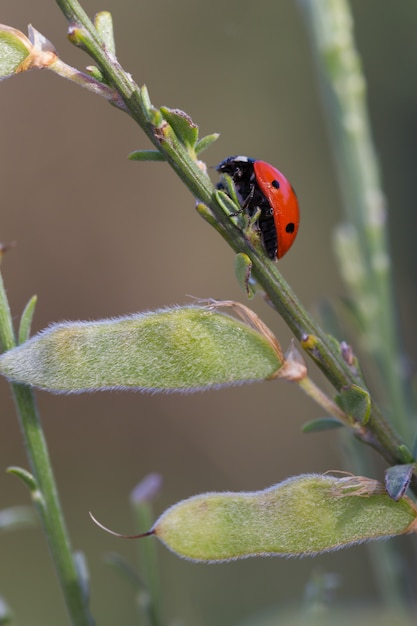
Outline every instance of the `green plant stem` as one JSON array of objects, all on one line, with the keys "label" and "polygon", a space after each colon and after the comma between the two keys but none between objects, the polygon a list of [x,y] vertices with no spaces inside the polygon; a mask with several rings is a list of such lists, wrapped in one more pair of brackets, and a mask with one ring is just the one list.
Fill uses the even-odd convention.
[{"label": "green plant stem", "polygon": [[[139,561],[141,568],[141,573],[147,583],[147,587],[149,595],[148,605],[146,608],[148,616],[149,626],[161,626],[162,622],[160,613],[161,605],[161,595],[160,582],[157,564],[157,555],[155,542],[147,538],[142,542],[138,542],[139,557]],[[134,508],[138,529],[148,529],[152,527],[155,517],[152,506],[148,503],[134,504]]]},{"label": "green plant stem", "polygon": [[[94,622],[89,612],[82,584],[79,578],[60,505],[47,447],[32,391],[27,386],[12,384],[12,389],[30,464],[31,470],[36,483],[36,489],[32,489],[32,498],[40,516],[62,588],[71,620],[74,626],[93,626]],[[15,340],[10,311],[1,275],[0,276],[0,345],[3,351],[15,346]]]},{"label": "green plant stem", "polygon": [[26,386],[12,384],[14,398],[21,424],[31,468],[39,489],[31,494],[40,515],[51,553],[65,598],[67,607],[72,623],[77,626],[92,626],[94,622],[90,614],[75,564],[68,534],[61,509],[47,447],[32,391]]},{"label": "green plant stem", "polygon": [[[151,113],[155,111],[147,100],[147,92],[139,88],[115,60],[103,47],[94,26],[76,0],[55,0],[70,23],[70,39],[88,52],[123,99],[131,117],[135,120],[194,195],[210,208],[212,217],[209,221],[218,223],[218,230],[236,252],[246,252],[253,264],[252,275],[263,288],[269,300],[301,342],[310,336],[315,338],[313,349],[303,346],[337,390],[352,383],[363,385],[363,381],[342,357],[339,347],[327,336],[309,315],[274,265],[250,245],[241,230],[235,225],[219,200],[219,196],[209,179],[201,169],[196,161],[165,121],[155,123]],[[403,463],[404,459],[400,449],[402,443],[376,405],[372,402],[371,415],[367,427],[361,435],[361,439],[378,450],[389,464]],[[236,206],[232,204],[231,211],[236,210]]]},{"label": "green plant stem", "polygon": [[65,63],[61,59],[57,58],[48,68],[57,74],[87,89],[93,93],[102,96],[117,107],[123,110],[124,104],[121,102],[117,92],[89,75],[79,71]]},{"label": "green plant stem", "polygon": [[[323,106],[334,155],[347,224],[338,229],[335,247],[342,274],[350,291],[362,332],[362,346],[368,351],[377,367],[393,425],[409,441],[413,435],[413,426],[410,419],[415,415],[410,398],[410,394],[401,372],[401,359],[387,230],[387,213],[381,185],[379,169],[372,138],[371,128],[366,99],[366,83],[354,39],[353,20],[348,2],[344,0],[300,0],[306,12],[312,47],[318,70]],[[381,595],[385,604],[396,608],[407,606],[404,580],[398,575],[401,570],[406,577],[404,563],[398,564],[400,557],[394,546],[388,543],[368,546]],[[349,468],[354,467],[356,472],[369,475],[369,459],[361,455],[354,441],[345,441],[344,449],[349,448]]]},{"label": "green plant stem", "polygon": [[344,425],[350,426],[350,417],[332,400],[315,384],[310,377],[307,376],[296,381],[299,386],[309,397],[326,411],[330,415],[336,418]]},{"label": "green plant stem", "polygon": [[387,232],[387,212],[381,184],[379,168],[373,143],[370,122],[366,100],[366,83],[354,39],[352,14],[347,0],[300,0],[306,11],[313,50],[318,66],[325,116],[329,129],[346,217],[357,244],[356,254],[339,255],[342,272],[346,279],[363,328],[363,343],[372,356],[379,369],[380,377],[391,411],[392,424],[408,439],[414,436],[414,426],[411,422],[415,412],[402,372],[397,319]]}]

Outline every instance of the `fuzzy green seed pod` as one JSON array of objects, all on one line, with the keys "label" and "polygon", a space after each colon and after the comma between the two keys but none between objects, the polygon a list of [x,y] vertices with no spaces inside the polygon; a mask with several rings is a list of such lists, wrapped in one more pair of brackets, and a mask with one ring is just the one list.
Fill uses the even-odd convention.
[{"label": "fuzzy green seed pod", "polygon": [[187,499],[169,508],[146,535],[155,535],[171,550],[182,557],[196,561],[218,562],[254,556],[306,556],[334,550],[364,541],[403,534],[416,531],[417,510],[411,500],[405,497],[396,502],[389,497],[382,484],[364,477],[352,476],[337,478],[332,475],[299,475],[262,491],[243,493],[207,493]]},{"label": "fuzzy green seed pod", "polygon": [[272,376],[283,365],[280,352],[263,330],[262,322],[259,329],[218,311],[215,304],[209,307],[193,306],[167,309],[108,320],[55,324],[24,343],[0,356],[0,373],[12,380],[55,392],[77,392],[110,389],[129,389],[176,391],[183,392],[253,381],[262,381]]}]

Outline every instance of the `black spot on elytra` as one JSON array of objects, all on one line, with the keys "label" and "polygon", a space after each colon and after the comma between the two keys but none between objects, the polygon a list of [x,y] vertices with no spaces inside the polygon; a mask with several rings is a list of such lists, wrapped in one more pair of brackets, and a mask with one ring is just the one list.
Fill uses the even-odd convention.
[{"label": "black spot on elytra", "polygon": [[293,233],[295,229],[295,227],[294,223],[291,222],[286,225],[285,231],[288,233]]},{"label": "black spot on elytra", "polygon": [[280,184],[278,180],[274,179],[271,183],[271,184],[275,189],[279,189],[280,188]]}]

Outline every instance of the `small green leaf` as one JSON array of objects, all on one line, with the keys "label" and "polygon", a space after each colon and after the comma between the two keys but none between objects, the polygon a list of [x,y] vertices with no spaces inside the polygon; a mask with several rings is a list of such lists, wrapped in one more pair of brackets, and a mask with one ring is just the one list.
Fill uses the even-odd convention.
[{"label": "small green leaf", "polygon": [[306,423],[302,426],[302,433],[308,433],[319,432],[327,430],[339,428],[344,425],[338,420],[334,418],[330,417],[325,417],[313,420]]},{"label": "small green leaf", "polygon": [[194,150],[196,144],[198,140],[198,126],[192,122],[191,118],[184,112],[178,109],[172,109],[165,107],[161,107],[160,110],[164,118],[170,125],[174,131],[179,141],[185,146]]},{"label": "small green leaf", "polygon": [[408,464],[404,465],[399,465],[388,468],[385,473],[385,486],[388,493],[393,500],[397,501],[404,495],[408,488],[415,468],[415,464]]},{"label": "small green leaf", "polygon": [[250,258],[246,254],[242,253],[238,253],[235,257],[235,275],[237,279],[239,284],[246,294],[249,299],[253,298],[256,292],[255,283],[251,278],[252,262]]},{"label": "small green leaf", "polygon": [[197,141],[196,145],[195,146],[195,151],[197,155],[209,148],[219,137],[219,133],[215,133],[208,135]]},{"label": "small green leaf", "polygon": [[388,495],[381,484],[368,478],[351,476],[342,478],[326,475],[313,475],[294,477],[263,491],[243,493],[208,493],[190,498],[171,507],[160,517],[151,530],[143,536],[156,535],[168,548],[182,557],[196,561],[217,562],[253,556],[293,556],[314,555],[369,540],[415,532],[417,512],[411,500],[405,497],[395,503]]},{"label": "small green leaf", "polygon": [[206,221],[214,227],[218,232],[223,233],[224,229],[220,222],[215,217],[208,206],[200,202],[196,203],[196,209],[200,216]]},{"label": "small green leaf", "polygon": [[29,301],[26,306],[22,314],[19,327],[18,339],[18,343],[21,344],[28,340],[30,334],[31,326],[36,305],[37,301],[37,296],[33,296]]},{"label": "small green leaf", "polygon": [[128,160],[141,161],[165,161],[164,156],[159,151],[155,150],[140,150],[132,152],[128,156]]},{"label": "small green leaf", "polygon": [[412,463],[415,459],[410,449],[404,444],[400,444],[402,445],[398,446],[397,451],[402,460],[404,464]]},{"label": "small green leaf", "polygon": [[273,376],[282,365],[270,336],[230,316],[215,310],[216,304],[206,307],[193,306],[160,310],[153,312],[106,320],[56,324],[33,337],[20,346],[2,354],[0,358],[0,372],[11,380],[56,392],[74,392],[125,388],[148,390],[195,391],[207,388],[264,380]]},{"label": "small green leaf", "polygon": [[33,508],[28,506],[17,506],[6,509],[0,510],[0,532],[21,529],[30,528],[36,526],[38,522],[37,517]]},{"label": "small green leaf", "polygon": [[163,117],[159,110],[155,108],[152,104],[147,87],[144,85],[139,89],[140,99],[143,107],[150,117],[151,118],[156,111],[159,116],[159,121],[162,121]]},{"label": "small green leaf", "polygon": [[215,195],[217,201],[222,207],[226,214],[231,215],[244,215],[237,196],[231,177],[224,175],[221,182],[218,186]]},{"label": "small green leaf", "polygon": [[105,83],[106,81],[105,77],[102,71],[97,67],[93,65],[90,65],[86,67],[86,69],[87,73],[99,82]]},{"label": "small green leaf", "polygon": [[115,48],[115,42],[113,28],[113,22],[111,13],[107,11],[101,11],[96,14],[94,20],[94,25],[100,36],[107,51],[114,55],[116,51]]},{"label": "small green leaf", "polygon": [[371,401],[369,392],[355,384],[353,384],[342,388],[339,396],[337,396],[336,400],[339,406],[349,415],[359,422],[364,425],[368,422],[371,410]]},{"label": "small green leaf", "polygon": [[[226,184],[220,183],[214,194],[215,199],[224,212],[231,218],[233,218],[237,223],[240,229],[246,231],[248,227],[248,219],[245,213],[242,211],[238,201],[234,187],[229,189],[228,183],[232,180],[228,176],[224,176],[224,183]],[[223,191],[224,188],[227,192]]]},{"label": "small green leaf", "polygon": [[14,475],[21,479],[24,483],[29,489],[33,493],[38,490],[38,485],[36,480],[32,474],[24,468],[12,466],[7,469],[7,473]]},{"label": "small green leaf", "polygon": [[0,80],[11,76],[20,71],[20,66],[31,54],[33,47],[28,38],[22,33],[16,29],[5,25],[0,25]]}]

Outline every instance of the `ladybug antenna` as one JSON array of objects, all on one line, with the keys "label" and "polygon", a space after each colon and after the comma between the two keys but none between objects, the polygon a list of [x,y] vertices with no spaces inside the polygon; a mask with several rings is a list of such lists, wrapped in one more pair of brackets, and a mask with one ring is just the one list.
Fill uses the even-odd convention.
[{"label": "ladybug antenna", "polygon": [[104,531],[116,537],[126,539],[137,539],[156,534],[154,533],[156,532],[152,529],[144,533],[133,535],[125,535],[114,531],[108,528],[101,523],[95,518],[91,512],[89,512],[90,517],[95,524]]}]

